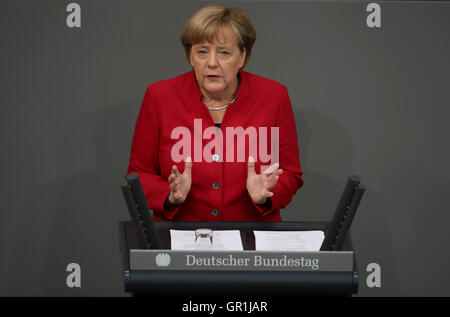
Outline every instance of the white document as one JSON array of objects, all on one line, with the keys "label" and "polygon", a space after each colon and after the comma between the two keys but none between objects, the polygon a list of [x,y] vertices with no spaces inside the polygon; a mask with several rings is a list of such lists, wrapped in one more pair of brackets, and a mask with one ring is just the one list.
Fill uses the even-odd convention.
[{"label": "white document", "polygon": [[255,249],[258,251],[320,251],[320,248],[324,239],[324,231],[254,231],[255,239]]},{"label": "white document", "polygon": [[[213,230],[213,243],[212,250],[229,250],[231,251],[238,250],[236,251],[243,250],[243,246],[239,230]],[[195,250],[195,230],[174,230],[170,229],[171,241],[171,250]]]}]

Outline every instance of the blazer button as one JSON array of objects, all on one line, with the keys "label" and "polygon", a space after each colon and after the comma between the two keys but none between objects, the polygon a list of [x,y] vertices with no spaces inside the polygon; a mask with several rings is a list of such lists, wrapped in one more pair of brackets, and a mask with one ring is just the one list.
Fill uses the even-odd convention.
[{"label": "blazer button", "polygon": [[216,162],[218,162],[220,158],[221,157],[217,154],[215,154],[212,156],[212,160]]},{"label": "blazer button", "polygon": [[217,216],[219,214],[219,210],[215,208],[211,210],[211,214],[214,216]]},{"label": "blazer button", "polygon": [[220,186],[218,182],[214,182],[212,185],[213,188],[215,189],[219,189]]}]

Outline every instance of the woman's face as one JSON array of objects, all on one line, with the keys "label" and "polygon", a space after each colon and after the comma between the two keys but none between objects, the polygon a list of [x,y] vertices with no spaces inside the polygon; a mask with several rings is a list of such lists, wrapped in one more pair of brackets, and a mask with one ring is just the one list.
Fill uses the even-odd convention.
[{"label": "woman's face", "polygon": [[239,49],[237,41],[230,29],[224,29],[213,42],[205,42],[193,45],[191,49],[190,56],[191,65],[194,69],[197,82],[203,95],[207,94],[210,98],[226,98],[233,94],[237,86],[237,73],[243,67],[245,59],[245,51],[243,52]]}]

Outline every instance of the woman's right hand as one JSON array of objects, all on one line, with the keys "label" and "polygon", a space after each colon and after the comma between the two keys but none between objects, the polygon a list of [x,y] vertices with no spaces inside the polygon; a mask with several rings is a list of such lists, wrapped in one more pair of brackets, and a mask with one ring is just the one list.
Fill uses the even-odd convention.
[{"label": "woman's right hand", "polygon": [[182,204],[185,200],[190,190],[192,182],[191,174],[192,166],[192,161],[190,157],[187,157],[185,161],[185,166],[184,171],[181,175],[176,166],[177,165],[173,165],[172,172],[168,178],[168,180],[170,183],[170,188],[171,190],[168,199],[169,203],[175,205]]}]

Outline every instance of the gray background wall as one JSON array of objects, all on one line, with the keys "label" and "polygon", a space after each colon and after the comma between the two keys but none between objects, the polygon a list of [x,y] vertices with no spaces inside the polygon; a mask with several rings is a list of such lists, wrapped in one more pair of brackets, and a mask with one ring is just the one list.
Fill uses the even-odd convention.
[{"label": "gray background wall", "polygon": [[[382,28],[370,29],[365,24],[367,2],[308,1],[268,2],[247,1],[237,3],[252,19],[258,35],[248,71],[279,81],[288,87],[296,118],[305,184],[282,215],[285,221],[330,220],[348,174],[360,175],[367,189],[353,224],[352,232],[362,280],[359,295],[372,296],[450,295],[449,251],[450,151],[447,145],[449,133],[450,25],[450,4],[435,2],[382,2]],[[77,1],[82,7],[82,28],[73,30],[66,26],[66,1],[0,1],[0,86],[1,205],[0,222],[0,296],[35,296],[125,295],[121,278],[117,223],[129,217],[119,189],[127,167],[133,129],[146,87],[153,82],[172,77],[189,70],[178,37],[186,19],[207,2],[103,1]],[[82,270],[82,289],[68,289],[65,285],[66,265],[71,262],[80,263]],[[372,289],[365,286],[366,266],[374,261],[382,267],[382,288]]]}]

